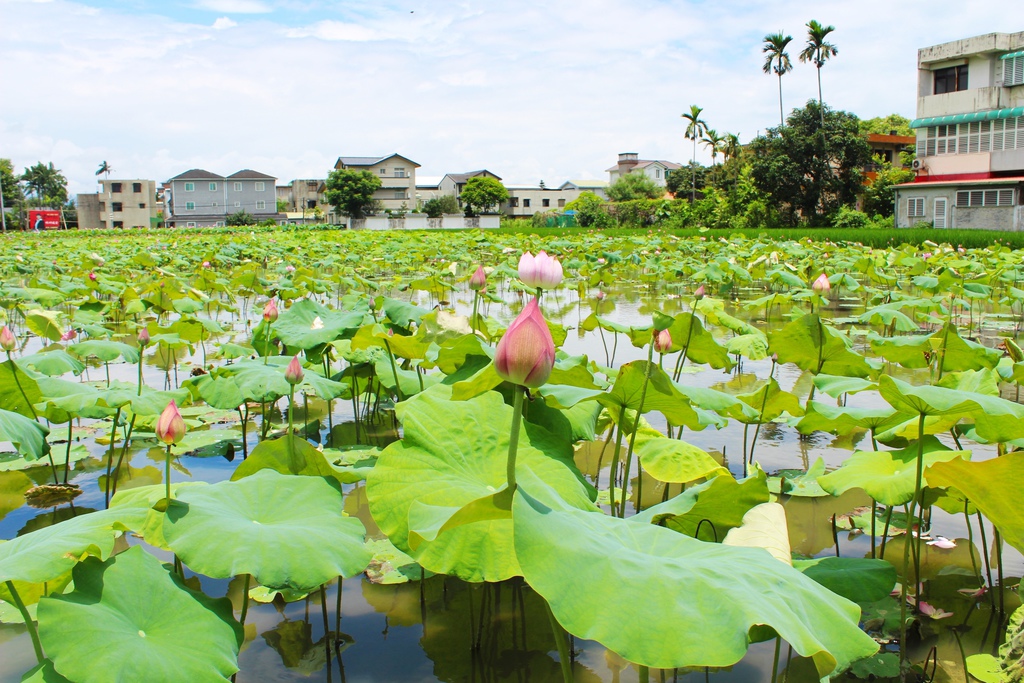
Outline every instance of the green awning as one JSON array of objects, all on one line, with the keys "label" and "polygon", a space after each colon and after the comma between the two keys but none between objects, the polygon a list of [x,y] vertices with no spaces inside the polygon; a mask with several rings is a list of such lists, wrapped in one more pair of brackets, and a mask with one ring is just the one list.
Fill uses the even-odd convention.
[{"label": "green awning", "polygon": [[1000,57],[1000,59],[1004,60],[1013,58],[1018,57],[1024,57],[1024,51],[1018,51],[1011,53],[1007,54]]},{"label": "green awning", "polygon": [[1010,118],[1024,116],[1024,107],[1015,107],[1002,109],[925,118],[915,120],[910,123],[910,127],[915,129],[939,125],[943,125]]}]

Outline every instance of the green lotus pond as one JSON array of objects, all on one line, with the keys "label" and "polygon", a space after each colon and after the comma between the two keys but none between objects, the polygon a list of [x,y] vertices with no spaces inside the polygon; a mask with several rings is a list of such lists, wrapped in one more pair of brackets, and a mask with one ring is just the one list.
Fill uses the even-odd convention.
[{"label": "green lotus pond", "polygon": [[[395,234],[275,230],[6,235],[0,238],[0,360],[0,681],[601,681],[1020,680],[1020,578],[1024,572],[1024,404],[1024,355],[1017,341],[1024,316],[1024,254],[1000,246],[967,250],[936,242],[885,250],[828,242],[587,232],[558,237],[476,232]],[[508,352],[535,295],[546,331],[514,348],[516,363],[546,334],[557,350],[553,364],[509,382]],[[520,256],[542,250],[559,260],[558,278],[538,257],[537,272],[519,270]],[[185,431],[166,428],[175,409]]]}]

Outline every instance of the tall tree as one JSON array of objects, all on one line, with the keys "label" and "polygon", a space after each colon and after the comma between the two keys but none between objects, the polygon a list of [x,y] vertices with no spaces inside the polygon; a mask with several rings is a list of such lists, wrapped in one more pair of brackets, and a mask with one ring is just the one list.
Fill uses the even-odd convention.
[{"label": "tall tree", "polygon": [[67,180],[60,170],[55,168],[52,162],[45,164],[40,162],[26,169],[20,179],[36,197],[39,205],[63,205],[67,200]]},{"label": "tall tree", "polygon": [[691,203],[695,201],[696,183],[696,144],[707,128],[706,124],[700,117],[703,110],[700,106],[690,104],[690,112],[680,115],[688,122],[684,137],[693,141],[693,153],[691,164],[693,168],[691,190]]},{"label": "tall tree", "polygon": [[[800,61],[805,63],[810,61],[816,66],[819,95],[819,110],[824,117],[821,80],[821,68],[828,59],[837,55],[838,49],[833,45],[825,40],[828,34],[835,30],[835,26],[824,26],[816,20],[811,20],[806,24],[808,31],[808,37],[806,45],[799,55]],[[821,123],[824,129],[824,118]]]},{"label": "tall tree", "polygon": [[725,161],[736,157],[739,153],[741,147],[738,135],[733,133],[726,133],[722,145],[722,150]]},{"label": "tall tree", "polygon": [[709,150],[712,156],[712,166],[715,165],[718,153],[722,151],[725,140],[725,136],[719,135],[716,130],[708,128],[705,132],[702,142]]},{"label": "tall tree", "polygon": [[381,180],[377,175],[368,171],[361,171],[350,169],[335,169],[330,172],[325,182],[325,196],[328,203],[335,207],[339,214],[355,219],[360,219],[375,212],[380,205],[374,197],[374,193],[381,187]]},{"label": "tall tree", "polygon": [[507,190],[499,181],[494,178],[478,176],[468,179],[460,197],[466,208],[466,216],[473,215],[480,213],[485,213],[492,209],[496,209],[504,202],[508,201],[509,196]]},{"label": "tall tree", "polygon": [[763,39],[764,43],[762,52],[767,55],[763,68],[764,73],[769,74],[773,72],[778,75],[779,83],[780,125],[784,126],[785,122],[783,110],[782,87],[782,76],[793,69],[791,61],[786,50],[793,37],[785,35],[781,32],[766,35]]},{"label": "tall tree", "polygon": [[606,192],[610,200],[614,202],[621,202],[639,199],[657,199],[664,195],[665,189],[657,185],[654,180],[642,172],[632,172],[620,177],[607,188]]}]

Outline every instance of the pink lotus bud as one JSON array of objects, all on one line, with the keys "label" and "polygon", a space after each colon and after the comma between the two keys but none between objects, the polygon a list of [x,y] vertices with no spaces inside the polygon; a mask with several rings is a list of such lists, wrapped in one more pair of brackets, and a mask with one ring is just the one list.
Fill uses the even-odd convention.
[{"label": "pink lotus bud", "polygon": [[694,292],[695,299],[700,300],[704,298],[705,294],[705,287],[702,283]]},{"label": "pink lotus bud", "polygon": [[138,342],[141,347],[145,347],[150,343],[151,339],[150,333],[149,333],[147,328],[142,328],[138,334]]},{"label": "pink lotus bud", "polygon": [[558,286],[562,280],[563,272],[562,267],[558,260],[547,255],[544,251],[540,251],[535,258],[531,253],[527,252],[521,257],[518,268],[518,274],[521,281],[529,288],[551,289]]},{"label": "pink lotus bud", "polygon": [[823,272],[812,284],[812,290],[816,293],[822,295],[827,294],[831,288],[830,282]]},{"label": "pink lotus bud", "polygon": [[672,339],[668,329],[665,329],[658,332],[654,333],[653,339],[654,349],[659,353],[663,354],[668,352],[672,345]]},{"label": "pink lotus bud", "polygon": [[469,280],[469,289],[475,291],[481,291],[486,285],[486,275],[481,265],[476,270]]},{"label": "pink lotus bud", "polygon": [[606,298],[606,293],[602,290],[598,290],[595,295],[595,298],[599,301],[600,301]]},{"label": "pink lotus bud", "polygon": [[9,353],[17,347],[17,341],[14,335],[8,327],[4,326],[2,330],[0,330],[0,348]]},{"label": "pink lotus bud", "polygon": [[178,443],[184,436],[186,429],[184,421],[173,399],[163,411],[159,417],[155,428],[155,432],[158,439],[165,444],[170,445]]},{"label": "pink lotus bud", "polygon": [[286,266],[286,272],[291,273],[295,271],[296,270],[294,266],[293,265],[290,265]]},{"label": "pink lotus bud", "polygon": [[90,272],[88,275],[88,279],[91,281],[95,281],[97,280],[97,276],[94,272]]},{"label": "pink lotus bud", "polygon": [[61,335],[60,340],[66,342],[75,339],[77,336],[77,332],[74,328],[70,328]]},{"label": "pink lotus bud", "polygon": [[549,328],[539,308],[538,298],[534,297],[509,327],[497,346],[495,358],[495,368],[500,377],[515,384],[532,388],[540,387],[546,382],[551,373],[555,359],[555,347]]},{"label": "pink lotus bud", "polygon": [[297,355],[292,358],[285,371],[285,378],[288,383],[294,386],[303,381],[304,377],[304,371]]},{"label": "pink lotus bud", "polygon": [[209,261],[205,261],[202,263],[202,267],[207,269],[211,267],[211,263]]},{"label": "pink lotus bud", "polygon": [[933,256],[933,252],[924,252],[922,255],[922,259],[926,260],[931,258]]},{"label": "pink lotus bud", "polygon": [[263,310],[263,318],[266,322],[271,323],[275,322],[278,319],[279,315],[277,307],[273,299],[271,299],[266,304]]}]

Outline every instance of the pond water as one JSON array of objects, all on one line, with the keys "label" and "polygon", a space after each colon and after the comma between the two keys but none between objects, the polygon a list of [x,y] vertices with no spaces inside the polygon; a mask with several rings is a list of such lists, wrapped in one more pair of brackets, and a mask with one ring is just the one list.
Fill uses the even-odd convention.
[{"label": "pond water", "polygon": [[[478,586],[442,576],[389,585],[358,576],[291,603],[250,604],[237,682],[250,683],[281,681],[459,681],[545,683],[563,680],[543,602],[520,580]],[[646,350],[633,347],[626,336],[599,329],[584,332],[581,322],[594,312],[623,325],[648,325],[653,309],[672,313],[690,309],[682,286],[666,286],[657,291],[627,285],[605,288],[607,297],[600,302],[592,289],[581,300],[575,291],[558,290],[544,300],[545,316],[570,328],[562,350],[613,366],[646,358]],[[753,446],[755,459],[766,472],[809,469],[820,457],[830,470],[848,458],[853,448],[871,449],[866,431],[848,439],[819,432],[804,437],[784,422],[769,423],[754,432],[733,420],[725,429],[686,433],[686,440],[718,457],[738,479],[746,472],[743,453]],[[85,421],[75,425],[74,445],[87,450],[75,463],[70,481],[83,489],[73,503],[40,510],[18,502],[20,480],[26,473],[37,485],[50,480],[49,465],[0,474],[0,538],[6,539],[106,505],[108,423]],[[848,515],[871,502],[861,491],[834,498],[784,497],[793,551],[808,557],[872,555],[870,538],[849,528]],[[958,673],[959,642],[970,652],[990,650],[1002,631],[989,602],[981,600],[954,623],[933,622],[914,647],[919,659],[934,645],[946,680]],[[382,446],[399,437],[396,423],[388,416],[377,424],[355,427],[351,402],[311,400],[296,405],[296,422],[320,421],[313,440],[337,448],[360,441]],[[952,579],[971,557],[967,549],[969,535],[983,556],[976,518],[970,531],[963,516],[933,511],[931,534],[957,540],[954,550],[928,549],[925,562],[939,591],[955,592],[965,584]],[[651,671],[651,680],[745,682],[770,680],[775,654],[774,641],[754,645],[740,664],[725,670]],[[745,361],[729,372],[702,367],[684,367],[681,383],[735,393],[751,391],[773,371],[772,360]],[[594,641],[572,641],[576,681],[638,681],[638,670]],[[24,626],[0,623],[0,682],[17,681],[36,662]],[[243,456],[237,449],[229,455],[183,456],[175,462],[172,481],[221,481],[229,478]],[[132,445],[118,484],[120,490],[163,481],[163,451]],[[762,310],[749,311],[743,304],[764,294],[762,288],[728,292],[726,311],[767,331],[789,322],[784,308],[765,322]],[[162,387],[203,366],[204,353],[180,358],[176,373],[159,369],[151,353],[144,368],[147,386]],[[602,488],[608,484],[610,458],[596,441],[576,453],[581,471]],[[788,363],[773,369],[781,388],[806,400],[812,377]],[[368,511],[364,484],[345,486],[345,509],[373,532],[377,529]],[[488,303],[483,313],[507,324],[523,305],[519,293],[498,290],[506,304]],[[1010,325],[995,304],[989,303],[990,322],[982,324],[979,341],[993,347]],[[246,322],[223,315],[219,321],[231,331],[204,344],[211,358],[217,343],[249,341]],[[864,301],[852,294],[835,299],[822,314],[846,320],[864,311]],[[806,664],[782,646],[779,680],[809,681]],[[228,596],[240,610],[242,582],[201,579],[208,596]],[[1005,586],[1015,585],[1024,571],[1024,556],[1005,546],[1002,557]],[[111,378],[134,383],[136,366],[118,362],[109,366]],[[247,431],[246,451],[258,444],[261,416],[253,409]],[[645,505],[662,500],[663,485],[645,476]],[[876,407],[882,399],[871,393],[849,395],[849,406]],[[449,303],[466,316],[472,308],[471,293],[462,291]],[[227,412],[210,430],[239,430],[239,417]],[[284,399],[269,415],[274,431],[287,424]],[[436,303],[424,293],[391,293],[427,308]],[[893,365],[884,371],[912,381],[928,377]],[[971,444],[975,460],[995,457],[995,447]],[[103,381],[106,369],[94,363],[87,371],[88,381]],[[665,419],[655,412],[647,416],[655,428],[665,430]],[[66,444],[55,438],[53,454],[60,464]],[[1015,593],[1007,591],[1008,610],[1019,603]],[[872,356],[864,340],[855,349]],[[150,550],[163,560],[171,560],[164,552]],[[953,448],[951,435],[939,437]],[[39,350],[33,343],[21,353]],[[891,542],[902,552],[899,537]],[[55,437],[65,426],[54,425]],[[991,543],[992,528],[984,529]]]}]

